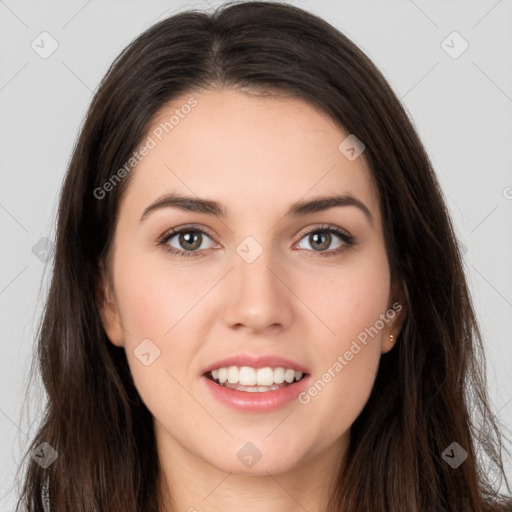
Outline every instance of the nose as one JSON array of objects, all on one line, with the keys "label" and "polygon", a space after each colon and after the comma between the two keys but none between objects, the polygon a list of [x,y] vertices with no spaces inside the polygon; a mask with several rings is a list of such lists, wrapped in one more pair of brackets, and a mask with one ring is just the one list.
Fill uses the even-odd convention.
[{"label": "nose", "polygon": [[229,327],[238,329],[245,328],[255,332],[271,331],[288,328],[293,319],[292,301],[294,297],[286,278],[286,273],[283,268],[278,266],[270,251],[265,251],[253,262],[249,263],[237,254],[234,254],[234,267],[227,278],[224,291],[226,298],[224,312],[224,321]]}]

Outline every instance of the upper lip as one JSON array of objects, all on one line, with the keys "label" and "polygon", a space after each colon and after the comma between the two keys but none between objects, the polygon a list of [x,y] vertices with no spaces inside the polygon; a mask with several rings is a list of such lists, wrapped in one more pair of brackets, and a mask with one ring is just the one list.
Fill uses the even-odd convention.
[{"label": "upper lip", "polygon": [[234,366],[242,367],[243,366],[255,368],[262,368],[269,367],[273,368],[282,367],[286,369],[293,369],[297,371],[301,371],[304,374],[309,373],[306,367],[292,360],[276,355],[261,355],[257,356],[248,354],[238,354],[217,361],[209,365],[203,370],[203,374],[207,373],[213,370],[225,367]]}]

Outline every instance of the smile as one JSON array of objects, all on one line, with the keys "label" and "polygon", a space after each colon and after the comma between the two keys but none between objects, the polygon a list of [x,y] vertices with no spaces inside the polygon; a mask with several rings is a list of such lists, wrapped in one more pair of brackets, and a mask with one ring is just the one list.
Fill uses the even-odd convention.
[{"label": "smile", "polygon": [[215,382],[227,388],[245,392],[265,392],[277,390],[299,381],[303,378],[303,372],[291,368],[275,367],[254,368],[247,366],[229,366],[212,370],[206,376]]}]

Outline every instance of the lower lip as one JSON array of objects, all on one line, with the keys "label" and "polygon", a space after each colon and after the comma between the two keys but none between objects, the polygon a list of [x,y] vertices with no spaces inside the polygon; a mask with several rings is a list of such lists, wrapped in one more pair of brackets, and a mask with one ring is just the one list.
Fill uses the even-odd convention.
[{"label": "lower lip", "polygon": [[206,386],[216,399],[222,403],[243,412],[254,412],[258,413],[274,411],[292,402],[307,386],[309,375],[307,375],[299,381],[279,389],[271,391],[261,392],[248,392],[231,389],[219,384],[204,376],[202,378]]}]

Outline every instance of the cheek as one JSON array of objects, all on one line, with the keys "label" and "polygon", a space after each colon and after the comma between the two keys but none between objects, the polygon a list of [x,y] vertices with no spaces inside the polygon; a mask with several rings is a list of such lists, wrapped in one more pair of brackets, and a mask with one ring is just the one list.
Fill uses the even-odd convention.
[{"label": "cheek", "polygon": [[351,265],[340,265],[334,278],[332,270],[324,279],[320,274],[315,281],[316,285],[312,288],[313,280],[309,283],[310,287],[301,289],[304,295],[309,288],[308,302],[312,304],[324,324],[322,335],[315,338],[315,353],[319,355],[312,386],[307,390],[302,403],[315,410],[315,417],[330,417],[333,421],[333,428],[337,431],[344,428],[348,429],[366,404],[373,386],[381,354],[381,341],[386,323],[382,318],[392,319],[386,316],[389,297],[389,274],[385,258],[361,259],[357,261],[353,260]]},{"label": "cheek", "polygon": [[140,338],[151,338],[162,341],[172,336],[172,332],[181,320],[186,318],[205,291],[205,283],[198,282],[192,275],[176,270],[172,272],[172,263],[167,262],[160,256],[154,255],[154,257],[135,257],[119,262],[116,287],[122,300],[121,316],[126,323],[133,342]]},{"label": "cheek", "polygon": [[375,288],[359,289],[358,293],[351,293],[347,288],[346,295],[339,295],[335,308],[329,310],[324,317],[336,334],[328,333],[316,341],[315,353],[322,355],[317,360],[322,363],[315,365],[315,372],[310,386],[299,400],[311,412],[307,417],[318,418],[318,429],[324,429],[325,439],[333,439],[349,429],[364,407],[367,402],[374,384],[381,355],[382,330],[374,327],[380,319],[380,315],[385,313],[386,302],[380,297],[367,300],[362,291],[370,291],[375,294]]},{"label": "cheek", "polygon": [[[180,387],[171,376],[175,376],[181,382],[186,376],[190,361],[194,356],[201,342],[200,334],[202,311],[207,301],[200,301],[215,282],[208,279],[199,279],[193,272],[180,270],[179,266],[168,261],[160,255],[137,255],[134,249],[130,256],[118,259],[115,285],[120,304],[120,314],[124,330],[126,355],[131,368],[134,380],[141,393],[156,401],[155,390]],[[151,355],[145,359],[154,360],[147,368],[138,357],[141,353],[142,347]],[[172,396],[180,396],[176,392]]]},{"label": "cheek", "polygon": [[179,383],[184,381],[188,361],[195,350],[193,333],[186,333],[189,326],[187,312],[197,300],[198,290],[194,290],[170,279],[163,269],[150,264],[150,257],[144,262],[126,258],[118,267],[116,289],[121,303],[120,314],[124,329],[126,355],[135,385],[142,399],[155,418],[163,419],[168,422],[172,422],[172,410],[188,411],[191,406],[190,399]]},{"label": "cheek", "polygon": [[322,438],[328,443],[348,431],[363,409],[368,400],[375,381],[375,374],[373,369],[377,364],[379,356],[376,351],[361,347],[361,351],[354,355],[350,362],[343,358],[344,351],[340,353],[341,361],[334,357],[330,365],[323,370],[300,398],[299,402],[305,409],[308,420],[311,424],[311,429],[318,432],[322,432]]},{"label": "cheek", "polygon": [[[349,350],[352,340],[359,338],[363,342],[366,335],[369,339],[368,330],[378,322],[380,326],[379,334],[372,339],[376,339],[381,334],[382,324],[379,320],[389,306],[390,277],[385,257],[362,258],[356,255],[349,261],[344,262],[337,268],[323,269],[307,279],[301,278],[299,292],[322,322],[318,322],[323,332],[316,340],[318,344],[318,353],[325,354],[329,357],[324,363],[332,362],[333,355]],[[380,354],[380,343],[372,343],[375,349]]]}]

